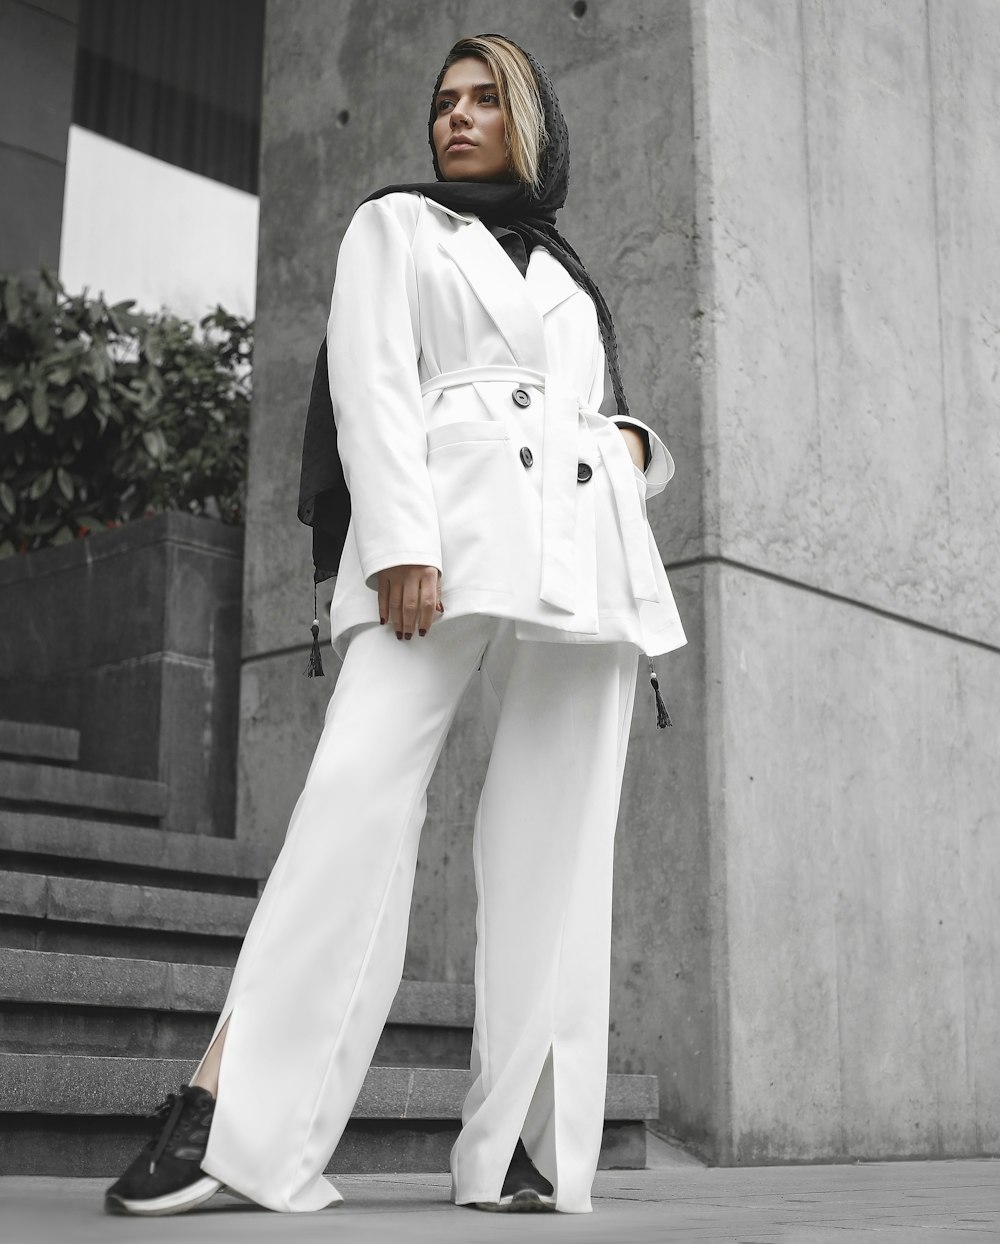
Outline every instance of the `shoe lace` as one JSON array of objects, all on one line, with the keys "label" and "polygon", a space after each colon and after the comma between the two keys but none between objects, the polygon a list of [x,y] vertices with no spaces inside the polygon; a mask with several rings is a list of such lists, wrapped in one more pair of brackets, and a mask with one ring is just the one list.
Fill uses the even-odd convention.
[{"label": "shoe lace", "polygon": [[149,1117],[160,1121],[162,1125],[159,1135],[154,1143],[149,1166],[149,1173],[153,1175],[156,1164],[164,1153],[184,1110],[185,1098],[182,1094],[170,1093],[164,1101],[152,1113]]}]

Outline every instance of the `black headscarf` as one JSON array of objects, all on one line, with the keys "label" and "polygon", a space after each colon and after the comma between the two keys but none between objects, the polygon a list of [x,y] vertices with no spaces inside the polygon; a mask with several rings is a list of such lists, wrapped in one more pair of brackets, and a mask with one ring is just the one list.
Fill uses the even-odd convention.
[{"label": "black headscarf", "polygon": [[[432,92],[427,130],[437,182],[388,185],[366,197],[364,203],[397,192],[416,192],[456,211],[474,213],[486,224],[499,224],[521,236],[529,255],[533,246],[544,246],[591,296],[595,305],[619,416],[628,416],[628,406],[619,372],[617,344],[611,314],[603,295],[576,252],[554,226],[557,211],[565,204],[569,182],[569,141],[567,125],[548,74],[532,55],[520,48],[531,65],[538,85],[547,139],[540,166],[538,192],[521,182],[445,181],[438,164],[433,135],[437,92],[451,60],[476,52],[462,52],[460,43],[441,69]],[[337,447],[336,428],[330,396],[325,337],[319,349],[305,428],[298,509],[299,520],[313,527],[313,555],[316,583],[336,574],[350,518],[350,500]]]}]

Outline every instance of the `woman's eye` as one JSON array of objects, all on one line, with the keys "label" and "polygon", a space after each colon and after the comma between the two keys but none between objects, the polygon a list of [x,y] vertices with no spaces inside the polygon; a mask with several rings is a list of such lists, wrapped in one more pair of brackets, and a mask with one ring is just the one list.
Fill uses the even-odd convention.
[{"label": "woman's eye", "polygon": [[497,94],[492,92],[486,92],[481,97],[481,102],[490,102],[495,104],[499,104],[499,99]]},{"label": "woman's eye", "polygon": [[446,107],[451,101],[447,100],[439,100],[437,104],[437,110],[439,114],[444,111]]}]

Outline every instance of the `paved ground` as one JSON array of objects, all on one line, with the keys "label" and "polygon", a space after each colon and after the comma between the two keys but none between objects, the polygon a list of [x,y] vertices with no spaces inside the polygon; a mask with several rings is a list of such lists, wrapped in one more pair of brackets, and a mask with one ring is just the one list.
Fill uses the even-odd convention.
[{"label": "paved ground", "polygon": [[955,1244],[963,1239],[1000,1243],[1000,1159],[732,1169],[708,1169],[653,1143],[649,1170],[597,1173],[592,1215],[491,1215],[449,1204],[449,1178],[439,1175],[342,1176],[335,1181],[346,1202],[341,1208],[308,1215],[276,1215],[220,1193],[204,1209],[173,1218],[142,1220],[104,1216],[100,1201],[108,1180],[6,1177],[0,1180],[0,1239],[5,1244],[223,1244],[297,1244],[321,1240],[333,1244],[492,1244],[501,1240],[527,1244],[556,1240],[581,1244],[773,1244]]}]

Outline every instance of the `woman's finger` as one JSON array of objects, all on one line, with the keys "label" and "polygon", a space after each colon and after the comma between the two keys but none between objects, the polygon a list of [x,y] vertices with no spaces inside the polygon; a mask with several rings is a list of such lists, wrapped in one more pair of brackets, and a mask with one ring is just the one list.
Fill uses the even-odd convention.
[{"label": "woman's finger", "polygon": [[402,610],[401,606],[403,589],[402,578],[390,572],[390,578],[388,598],[387,624],[396,632],[398,638],[402,638]]},{"label": "woman's finger", "polygon": [[420,603],[418,619],[418,634],[422,636],[426,634],[434,620],[438,596],[438,589],[437,584],[438,572],[436,568],[425,569],[421,577],[420,586]]},{"label": "woman's finger", "polygon": [[388,618],[389,590],[389,578],[387,572],[383,570],[379,572],[378,579],[378,606],[380,621],[384,625]]},{"label": "woman's finger", "polygon": [[410,639],[417,629],[420,598],[420,579],[422,571],[420,567],[413,566],[407,568],[403,582],[402,595],[402,628],[405,639]]}]

